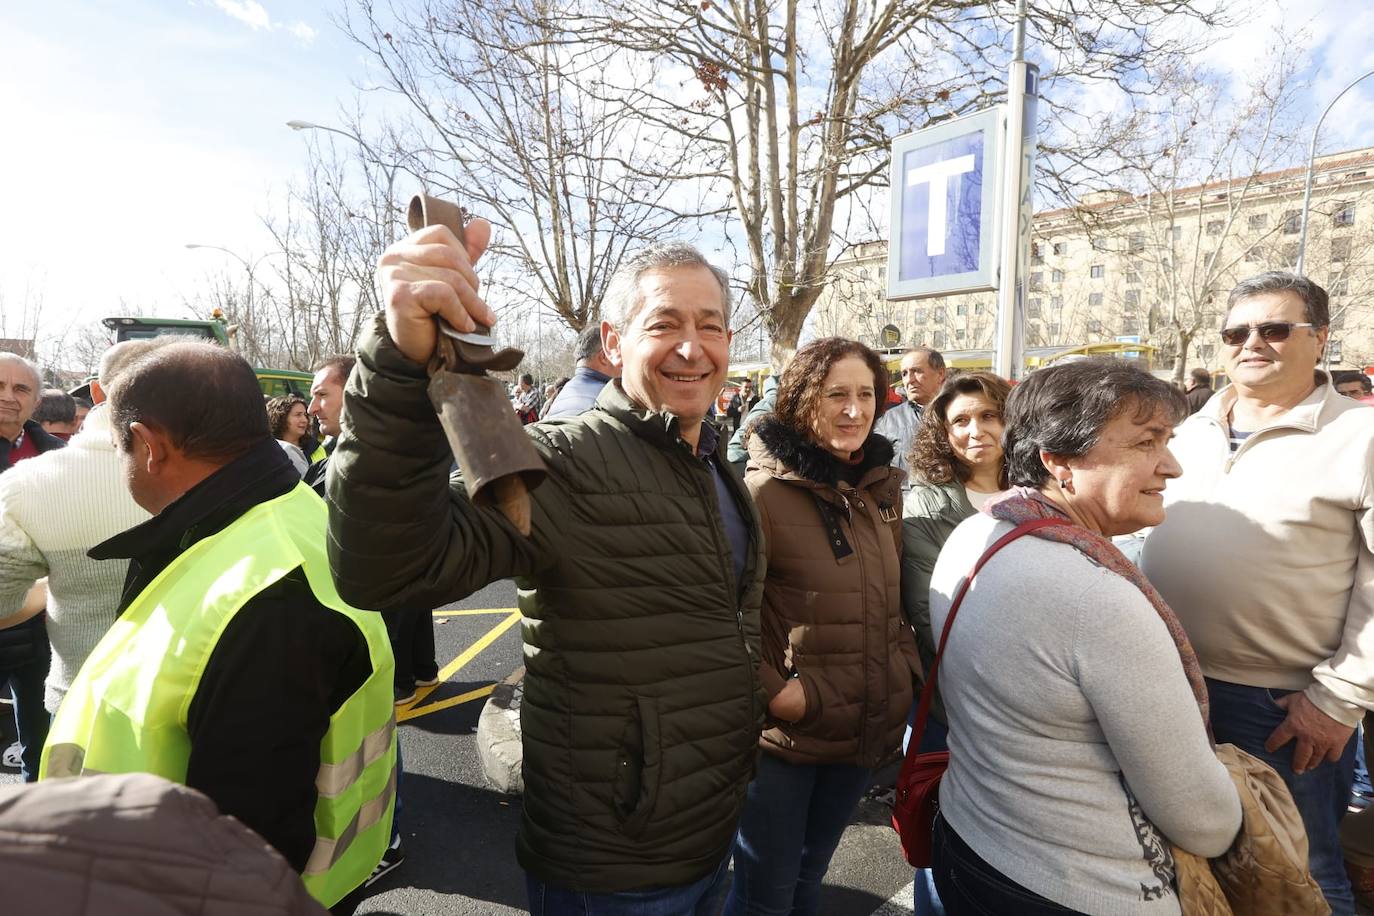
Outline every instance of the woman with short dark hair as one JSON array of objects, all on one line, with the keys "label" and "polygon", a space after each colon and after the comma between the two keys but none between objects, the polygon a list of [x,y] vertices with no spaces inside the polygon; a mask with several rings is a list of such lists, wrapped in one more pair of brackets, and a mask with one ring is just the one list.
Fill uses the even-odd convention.
[{"label": "woman with short dark hair", "polygon": [[309,431],[309,419],[306,400],[296,395],[282,395],[268,400],[266,407],[271,433],[302,477],[310,465],[302,445]]},{"label": "woman with short dark hair", "polygon": [[898,555],[902,472],[890,466],[892,446],[872,428],[886,395],[887,373],[876,353],[857,342],[830,337],[801,347],[780,381],[774,413],[758,420],[745,435],[750,458],[746,481],[757,506],[768,551],[768,569],[763,595],[760,681],[770,699],[759,766],[749,788],[734,851],[734,881],[725,914],[789,913],[804,916],[818,912],[820,887],[837,844],[875,770],[898,754],[917,663],[912,636],[900,617]]},{"label": "woman with short dark hair", "polygon": [[950,764],[940,787],[940,809],[935,828],[934,877],[947,914],[990,913],[1178,914],[1171,843],[1206,858],[1228,850],[1242,818],[1236,788],[1212,751],[1207,730],[1207,693],[1195,656],[1176,617],[1143,576],[1108,540],[1163,521],[1163,490],[1181,471],[1167,448],[1173,426],[1187,413],[1184,399],[1173,387],[1119,360],[1089,360],[1039,370],[1018,386],[1008,399],[1003,444],[1010,490],[958,526],[940,554],[931,579],[931,623],[940,633],[959,585],[991,545],[1028,520],[1055,521],[1009,543],[985,564],[965,593],[936,675],[948,716]]}]

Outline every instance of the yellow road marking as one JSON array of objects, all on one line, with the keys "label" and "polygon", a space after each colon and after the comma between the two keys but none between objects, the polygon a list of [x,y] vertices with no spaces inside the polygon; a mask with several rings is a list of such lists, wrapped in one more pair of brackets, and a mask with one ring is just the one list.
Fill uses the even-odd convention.
[{"label": "yellow road marking", "polygon": [[504,609],[508,616],[485,634],[441,670],[438,675],[438,684],[417,690],[416,697],[411,703],[397,709],[397,721],[401,722],[467,702],[490,693],[495,684],[421,707],[417,705],[421,703],[440,686],[521,619],[520,611],[513,609]]},{"label": "yellow road marking", "polygon": [[490,609],[445,610],[440,610],[432,611],[432,616],[465,616],[488,615],[504,615],[519,611],[515,608],[494,608]]},{"label": "yellow road marking", "polygon": [[463,704],[487,696],[493,691],[496,683],[481,688],[419,708],[409,707],[404,707],[397,712],[397,721],[401,722]]}]

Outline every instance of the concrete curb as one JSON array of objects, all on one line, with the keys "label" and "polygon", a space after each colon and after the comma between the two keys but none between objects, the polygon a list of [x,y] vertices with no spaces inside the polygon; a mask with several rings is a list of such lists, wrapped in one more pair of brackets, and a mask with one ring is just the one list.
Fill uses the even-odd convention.
[{"label": "concrete curb", "polygon": [[520,705],[523,695],[523,680],[526,669],[522,665],[494,688],[479,717],[476,734],[477,746],[484,777],[496,790],[505,794],[518,795],[523,793],[522,759],[523,752],[520,722]]}]

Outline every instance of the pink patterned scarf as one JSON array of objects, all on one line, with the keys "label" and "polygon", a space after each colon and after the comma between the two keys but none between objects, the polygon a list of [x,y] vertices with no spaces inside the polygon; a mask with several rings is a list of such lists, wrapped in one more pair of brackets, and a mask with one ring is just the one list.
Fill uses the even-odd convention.
[{"label": "pink patterned scarf", "polygon": [[[1194,650],[1179,620],[1158,592],[1135,565],[1128,560],[1107,538],[1089,531],[1075,524],[1070,526],[1048,526],[1031,532],[1032,536],[1068,544],[1078,550],[1094,563],[1121,576],[1141,590],[1164,623],[1175,643],[1185,675],[1193,692],[1210,740],[1211,731],[1207,688]],[[1030,520],[1046,518],[1069,518],[1062,510],[1036,490],[1026,487],[1016,487],[989,501],[981,510],[993,518],[1016,525]]]}]

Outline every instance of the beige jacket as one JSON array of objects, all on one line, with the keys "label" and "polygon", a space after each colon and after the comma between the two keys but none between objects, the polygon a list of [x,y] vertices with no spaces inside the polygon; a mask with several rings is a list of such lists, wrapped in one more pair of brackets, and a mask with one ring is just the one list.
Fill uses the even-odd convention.
[{"label": "beige jacket", "polygon": [[1232,456],[1227,419],[1237,394],[1228,386],[1179,426],[1171,446],[1185,473],[1165,490],[1167,520],[1147,536],[1140,565],[1184,624],[1207,677],[1251,686],[1305,691],[1310,700],[1331,717],[1353,727],[1374,704],[1374,489],[1371,485],[1371,463],[1374,459],[1374,410],[1322,386],[1284,416],[1252,434]]}]

